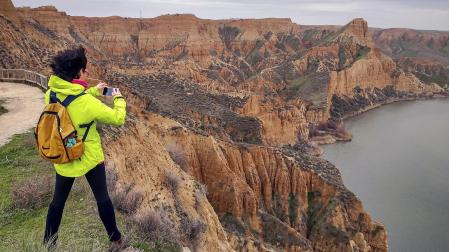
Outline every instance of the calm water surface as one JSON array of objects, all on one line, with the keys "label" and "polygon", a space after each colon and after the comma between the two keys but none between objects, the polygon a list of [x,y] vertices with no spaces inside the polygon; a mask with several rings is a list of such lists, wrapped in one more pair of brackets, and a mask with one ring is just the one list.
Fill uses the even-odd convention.
[{"label": "calm water surface", "polygon": [[388,232],[390,251],[449,251],[449,100],[445,99],[396,103],[381,107],[350,119],[346,121],[346,126],[354,137],[351,142],[341,143],[325,146],[325,152],[324,157],[334,163],[341,171],[345,185],[361,199],[365,208],[375,220],[382,222],[386,227]]}]

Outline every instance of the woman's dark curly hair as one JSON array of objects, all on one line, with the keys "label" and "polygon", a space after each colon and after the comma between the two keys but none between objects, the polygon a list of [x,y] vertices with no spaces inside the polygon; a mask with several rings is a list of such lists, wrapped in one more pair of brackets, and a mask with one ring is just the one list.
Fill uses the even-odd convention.
[{"label": "woman's dark curly hair", "polygon": [[52,60],[50,66],[52,69],[54,74],[59,77],[65,80],[70,82],[74,79],[79,78],[79,73],[81,69],[86,70],[87,61],[86,52],[85,48],[81,47],[60,51]]}]

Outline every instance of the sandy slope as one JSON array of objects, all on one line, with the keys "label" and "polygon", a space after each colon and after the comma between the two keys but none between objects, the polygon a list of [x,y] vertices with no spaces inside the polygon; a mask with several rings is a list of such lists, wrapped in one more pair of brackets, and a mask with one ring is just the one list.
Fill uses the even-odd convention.
[{"label": "sandy slope", "polygon": [[4,107],[8,109],[7,113],[0,116],[0,145],[7,143],[11,137],[15,134],[26,132],[26,131],[35,126],[36,123],[43,108],[44,103],[43,98],[43,92],[38,88],[16,83],[8,83],[0,82],[0,99],[6,101]]}]

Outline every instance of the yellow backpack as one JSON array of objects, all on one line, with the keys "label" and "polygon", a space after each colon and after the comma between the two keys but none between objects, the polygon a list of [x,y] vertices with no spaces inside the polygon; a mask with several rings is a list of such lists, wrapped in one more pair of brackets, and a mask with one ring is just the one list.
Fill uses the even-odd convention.
[{"label": "yellow backpack", "polygon": [[45,159],[53,163],[60,164],[66,163],[80,158],[84,152],[84,136],[82,140],[78,139],[77,132],[73,125],[66,107],[77,98],[85,94],[84,91],[78,95],[70,95],[62,102],[57,98],[55,92],[51,91],[49,104],[45,106],[44,110],[41,114],[35,130],[35,134],[36,144],[40,155]]}]

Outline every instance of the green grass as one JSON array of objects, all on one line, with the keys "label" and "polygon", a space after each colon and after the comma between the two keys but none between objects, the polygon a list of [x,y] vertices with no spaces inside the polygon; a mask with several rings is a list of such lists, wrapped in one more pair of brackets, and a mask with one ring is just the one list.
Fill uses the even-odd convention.
[{"label": "green grass", "polygon": [[[45,224],[47,209],[50,199],[46,200],[42,207],[34,209],[19,209],[14,206],[11,197],[11,189],[20,182],[32,178],[54,175],[53,165],[39,157],[34,146],[34,137],[32,133],[16,135],[9,143],[0,147],[0,251],[45,251],[41,245]],[[65,206],[64,213],[59,233],[58,246],[58,251],[105,251],[109,245],[106,232],[97,213],[96,203],[92,193],[84,177],[77,178]],[[140,248],[146,251],[155,251],[158,244],[142,242],[130,221],[123,215],[116,211],[118,225],[123,234],[127,237],[133,247]]]},{"label": "green grass", "polygon": [[329,42],[333,41],[336,38],[341,34],[342,30],[340,30],[337,32],[332,31],[327,34],[321,38],[318,42],[316,46],[322,46]]},{"label": "green grass", "polygon": [[308,41],[314,38],[320,31],[316,29],[307,29],[309,30],[305,30],[303,36],[303,40]]},{"label": "green grass", "polygon": [[404,57],[415,57],[419,54],[418,53],[417,51],[407,50],[403,50],[405,51],[401,51],[399,54],[399,56]]},{"label": "green grass", "polygon": [[311,102],[316,105],[320,105],[325,101],[327,93],[326,94],[327,85],[327,81],[322,78],[321,73],[310,73],[312,74],[305,75],[291,81],[287,89],[283,91],[283,93],[287,99],[292,99],[298,97],[306,100]]},{"label": "green grass", "polygon": [[332,198],[327,201],[324,205],[319,199],[320,196],[313,192],[308,192],[308,204],[307,217],[308,215],[307,221],[308,229],[312,232],[320,229],[330,215],[337,204],[336,199]]},{"label": "green grass", "polygon": [[392,48],[395,53],[396,54],[402,57],[415,57],[418,55],[417,46],[414,42],[410,41],[406,41],[401,39],[395,39],[397,40],[393,40],[390,47]]},{"label": "green grass", "polygon": [[[34,146],[34,140],[31,132],[14,136],[13,140],[0,148],[0,226],[0,251],[38,251],[43,249],[40,245],[42,240],[48,203],[41,208],[35,209],[17,209],[13,206],[10,194],[11,189],[17,184],[27,179],[48,176],[54,173],[52,165],[38,156]],[[60,249],[66,251],[82,251],[103,250],[107,248],[108,244],[107,236],[100,220],[96,213],[96,205],[83,179],[77,179],[67,202],[60,230],[59,241]]]},{"label": "green grass", "polygon": [[359,50],[358,51],[356,55],[356,60],[357,60],[361,59],[371,51],[371,48],[368,47],[364,47]]},{"label": "green grass", "polygon": [[5,145],[0,147],[0,202],[7,206],[11,205],[9,192],[13,185],[27,178],[51,174],[53,168],[49,163],[39,157],[34,147],[34,139],[32,133],[27,133],[14,136],[10,142]]},{"label": "green grass", "polygon": [[0,115],[1,115],[8,112],[8,110],[2,105],[6,102],[4,100],[0,100]]},{"label": "green grass", "polygon": [[287,99],[292,99],[298,96],[299,93],[302,87],[310,80],[308,75],[305,75],[291,81],[289,85],[285,91],[284,90],[284,95],[286,95]]},{"label": "green grass", "polygon": [[338,37],[339,34],[341,34],[341,30],[340,32],[331,32],[325,36],[323,37],[322,42],[324,43],[329,42],[333,40]]},{"label": "green grass", "polygon": [[289,218],[291,223],[294,224],[295,224],[298,218],[298,209],[300,205],[299,204],[298,197],[293,195],[294,194],[290,194],[289,197],[288,204],[289,202]]}]

